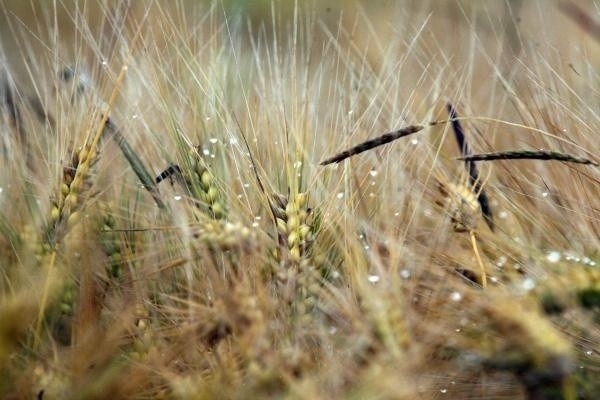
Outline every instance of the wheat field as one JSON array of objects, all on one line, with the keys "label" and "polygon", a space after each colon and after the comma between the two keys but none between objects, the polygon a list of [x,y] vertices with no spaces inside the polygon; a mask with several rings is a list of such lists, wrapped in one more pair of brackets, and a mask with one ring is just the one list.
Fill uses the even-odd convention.
[{"label": "wheat field", "polygon": [[[600,2],[579,0],[432,1],[145,1],[106,0],[29,2],[1,0],[0,11],[0,399],[600,399],[600,35]],[[508,151],[525,159],[462,161],[463,156]],[[322,162],[355,145],[362,149],[391,142],[324,166]],[[405,129],[406,137],[380,135]]]}]

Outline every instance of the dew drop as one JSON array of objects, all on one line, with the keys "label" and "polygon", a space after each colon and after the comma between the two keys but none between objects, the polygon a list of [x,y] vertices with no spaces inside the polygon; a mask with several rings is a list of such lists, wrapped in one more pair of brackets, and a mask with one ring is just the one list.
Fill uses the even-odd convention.
[{"label": "dew drop", "polygon": [[400,276],[405,279],[409,279],[411,275],[411,274],[410,270],[406,269],[404,269],[400,271]]},{"label": "dew drop", "polygon": [[206,156],[210,155],[210,151],[207,149],[203,149],[203,151],[202,151],[205,156]]},{"label": "dew drop", "polygon": [[499,256],[496,262],[496,266],[498,267],[502,267],[507,262],[507,258],[504,256]]},{"label": "dew drop", "polygon": [[593,351],[591,350],[589,350],[585,352],[586,355],[591,356],[593,353]]},{"label": "dew drop", "polygon": [[216,138],[210,138],[209,141],[210,143],[214,144],[218,142],[218,139]]},{"label": "dew drop", "polygon": [[133,120],[138,119],[138,115],[137,114],[133,114],[132,117],[132,119],[135,119]]},{"label": "dew drop", "polygon": [[294,161],[293,167],[296,169],[298,169],[302,167],[302,162],[300,161],[296,161],[295,163]]},{"label": "dew drop", "polygon": [[380,277],[377,275],[369,275],[368,277],[368,281],[371,283],[376,283],[380,281]]},{"label": "dew drop", "polygon": [[515,270],[520,271],[522,268],[521,264],[517,263],[515,263],[513,267]]},{"label": "dew drop", "polygon": [[394,215],[394,216],[398,216],[401,214],[399,212],[395,212]]},{"label": "dew drop", "polygon": [[205,117],[205,121],[209,121],[211,118],[212,117],[207,117],[209,116]]},{"label": "dew drop", "polygon": [[1,186],[0,188],[0,193],[4,192],[3,191],[3,189]]},{"label": "dew drop", "polygon": [[443,394],[447,393],[447,389],[443,388],[445,389],[440,389],[440,392]]},{"label": "dew drop", "polygon": [[252,227],[256,227],[255,228],[259,226],[259,223],[257,222],[253,222],[252,225]]},{"label": "dew drop", "polygon": [[261,216],[257,216],[256,215],[255,220],[260,221],[261,220]]},{"label": "dew drop", "polygon": [[237,144],[238,142],[237,138],[230,138],[229,141],[230,144],[233,145]]},{"label": "dew drop", "polygon": [[248,183],[244,183],[243,186],[245,188],[249,188],[250,186],[250,184]]},{"label": "dew drop", "polygon": [[556,251],[549,251],[546,256],[546,260],[552,263],[555,263],[561,260],[561,256],[560,252]]},{"label": "dew drop", "polygon": [[179,201],[183,198],[182,197],[181,195],[174,195],[174,200]]},{"label": "dew drop", "polygon": [[335,196],[339,199],[342,199],[344,196],[344,192],[340,192]]},{"label": "dew drop", "polygon": [[450,298],[453,301],[457,302],[462,300],[462,296],[460,292],[455,291],[451,293]]},{"label": "dew drop", "polygon": [[542,191],[542,197],[544,197],[544,198],[548,197],[549,193],[544,191],[543,193]]},{"label": "dew drop", "polygon": [[525,291],[529,291],[533,289],[536,285],[535,281],[531,278],[525,278],[522,282],[522,287]]},{"label": "dew drop", "polygon": [[502,219],[506,219],[508,217],[508,213],[505,211],[500,211],[499,214],[499,218]]},{"label": "dew drop", "polygon": [[419,140],[415,138],[414,138],[410,140],[411,144],[416,145],[419,143]]},{"label": "dew drop", "polygon": [[377,176],[378,175],[378,171],[374,169],[373,169],[369,171],[369,174],[373,177]]}]

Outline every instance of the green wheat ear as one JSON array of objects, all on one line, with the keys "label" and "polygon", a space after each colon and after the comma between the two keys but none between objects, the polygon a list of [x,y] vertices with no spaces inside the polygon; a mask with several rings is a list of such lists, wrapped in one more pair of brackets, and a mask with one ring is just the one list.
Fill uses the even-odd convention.
[{"label": "green wheat ear", "polygon": [[[197,148],[192,148],[194,149],[181,151],[181,166],[173,164],[156,177],[155,182],[159,183],[166,178],[175,179],[181,184],[188,193],[191,200],[195,206],[196,212],[194,212],[198,221],[202,220],[204,214],[215,220],[221,220],[226,219],[228,212],[226,205],[225,197],[218,186],[214,175],[211,168],[205,161],[198,152]],[[182,148],[187,145],[181,144]]]},{"label": "green wheat ear", "polygon": [[276,192],[270,196],[269,203],[276,227],[277,247],[275,252],[276,264],[273,264],[276,281],[280,288],[282,296],[291,304],[296,316],[301,321],[307,322],[310,318],[310,313],[317,303],[321,281],[321,275],[315,263],[312,253],[312,247],[315,241],[315,223],[313,211],[309,206],[309,197],[308,192],[301,192],[285,196]]},{"label": "green wheat ear", "polygon": [[279,246],[279,255],[282,260],[288,260],[293,263],[299,263],[302,259],[306,259],[310,251],[314,238],[313,216],[312,211],[308,206],[308,193],[304,192],[293,195],[286,196],[276,193],[272,195],[269,203],[275,221]]},{"label": "green wheat ear", "polygon": [[255,238],[251,230],[242,224],[229,222],[222,220],[216,220],[205,217],[194,229],[193,237],[200,242],[212,248],[217,248],[222,251],[226,251],[234,249],[239,249],[250,248]]},{"label": "green wheat ear", "polygon": [[123,270],[123,260],[120,243],[121,237],[116,230],[116,221],[109,205],[105,203],[101,203],[99,206],[99,215],[97,221],[97,227],[100,235],[99,242],[105,255],[108,257],[108,263],[106,267],[106,271],[108,279],[118,279],[122,276]]},{"label": "green wheat ear", "polygon": [[220,189],[216,186],[215,177],[209,168],[195,150],[192,155],[192,163],[191,167],[184,176],[188,190],[192,195],[194,199],[199,201],[198,206],[206,209],[209,215],[218,220],[223,219],[227,216],[227,210]]}]

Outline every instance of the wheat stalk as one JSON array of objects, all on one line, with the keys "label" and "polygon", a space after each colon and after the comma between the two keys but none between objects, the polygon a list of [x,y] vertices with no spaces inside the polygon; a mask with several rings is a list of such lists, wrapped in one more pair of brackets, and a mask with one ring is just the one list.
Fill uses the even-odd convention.
[{"label": "wheat stalk", "polygon": [[87,179],[90,168],[96,160],[98,144],[103,134],[109,111],[115,102],[127,70],[127,65],[125,64],[118,75],[105,112],[100,123],[92,137],[91,143],[77,152],[68,168],[63,171],[63,178],[60,187],[60,200],[51,210],[49,230],[47,236],[51,246],[51,251],[48,263],[46,282],[42,294],[35,332],[34,349],[38,346],[42,323],[50,288],[50,284],[56,261],[57,247],[70,228],[79,221],[80,215],[78,209],[82,204],[80,200],[81,191],[88,187]]}]

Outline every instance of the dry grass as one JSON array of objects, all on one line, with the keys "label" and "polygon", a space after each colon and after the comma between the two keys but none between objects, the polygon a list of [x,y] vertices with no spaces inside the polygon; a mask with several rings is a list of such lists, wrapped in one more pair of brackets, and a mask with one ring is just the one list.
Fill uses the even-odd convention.
[{"label": "dry grass", "polygon": [[[265,14],[244,14],[243,3],[227,2],[205,6],[184,2],[92,2],[44,3],[32,10],[21,2],[1,2],[3,34],[0,79],[0,398],[74,398],[181,399],[214,398],[595,399],[600,393],[600,167],[539,160],[504,160],[476,164],[495,221],[492,232],[475,204],[478,193],[468,193],[472,172],[465,170],[449,124],[429,122],[448,119],[446,103],[454,104],[473,155],[509,149],[568,156],[598,162],[600,44],[578,20],[600,20],[594,7],[556,5],[552,2],[405,2],[371,5],[342,2],[264,6]],[[321,166],[319,162],[357,144],[409,125],[421,130],[333,165]],[[437,182],[462,191],[460,203],[470,202],[468,229],[454,229],[461,211],[440,195]]]}]

